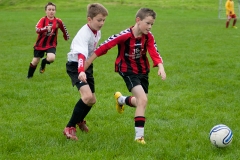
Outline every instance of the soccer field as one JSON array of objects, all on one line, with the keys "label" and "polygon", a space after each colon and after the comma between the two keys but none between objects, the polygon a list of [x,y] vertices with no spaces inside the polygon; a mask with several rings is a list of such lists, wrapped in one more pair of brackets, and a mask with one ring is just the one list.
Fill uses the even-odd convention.
[{"label": "soccer field", "polygon": [[[124,114],[118,114],[115,108],[114,92],[119,91],[126,95],[130,95],[123,80],[114,70],[114,62],[117,55],[117,47],[109,51],[107,55],[101,57],[94,61],[94,72],[96,87],[97,102],[86,118],[90,133],[77,132],[78,141],[68,140],[63,136],[62,132],[69,119],[75,104],[79,97],[76,88],[71,86],[70,80],[65,70],[65,65],[71,42],[80,27],[86,23],[86,8],[87,4],[94,1],[81,1],[73,0],[66,2],[62,0],[53,1],[57,6],[56,16],[62,19],[70,34],[70,40],[66,42],[62,37],[62,32],[59,30],[57,53],[55,62],[47,66],[45,74],[38,73],[39,65],[32,79],[26,79],[29,64],[33,56],[33,46],[37,37],[35,26],[38,20],[45,15],[44,8],[46,2],[36,1],[13,1],[1,0],[0,5],[0,63],[1,67],[0,74],[0,90],[1,94],[0,107],[0,160],[33,160],[66,160],[70,159],[91,160],[103,159],[108,160],[166,160],[181,159],[190,160],[194,159],[209,160],[235,160],[240,158],[239,147],[240,142],[239,137],[240,128],[238,124],[240,120],[239,100],[240,90],[240,56],[239,47],[240,29],[225,28],[225,19],[218,19],[218,1],[206,0],[197,1],[189,0],[136,1],[124,0],[104,0],[100,2],[108,8],[109,14],[102,30],[102,42],[111,35],[119,32],[133,25],[136,12],[140,7],[149,7],[156,11],[157,17],[152,29],[157,45],[163,59],[167,78],[164,82],[157,75],[157,68],[151,68],[147,110],[146,111],[145,136],[146,146],[134,142],[134,108],[126,107]],[[224,124],[230,127],[233,132],[233,140],[231,145],[222,149],[214,147],[210,142],[209,135],[211,128],[218,124]],[[240,22],[236,24],[240,27]]]}]

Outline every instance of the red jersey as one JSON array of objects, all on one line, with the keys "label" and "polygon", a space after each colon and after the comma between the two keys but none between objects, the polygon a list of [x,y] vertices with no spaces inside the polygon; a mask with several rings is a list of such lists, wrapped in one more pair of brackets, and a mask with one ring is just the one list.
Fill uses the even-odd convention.
[{"label": "red jersey", "polygon": [[[38,35],[37,40],[34,46],[34,49],[39,50],[45,50],[53,47],[56,48],[57,44],[57,39],[58,31],[59,27],[62,32],[63,32],[63,36],[65,40],[67,40],[69,39],[69,35],[67,30],[61,19],[54,17],[54,19],[52,20],[48,19],[46,15],[45,17],[42,17],[38,22],[36,26],[36,32]],[[50,32],[48,32],[46,26],[49,26],[47,25],[52,25],[52,31]]]},{"label": "red jersey", "polygon": [[119,72],[123,75],[136,74],[145,74],[149,73],[150,69],[149,61],[148,60],[146,52],[148,51],[151,58],[153,62],[153,66],[156,67],[158,64],[163,62],[163,61],[158,51],[156,43],[153,36],[151,32],[150,32],[146,35],[143,34],[142,37],[136,38],[134,36],[132,32],[132,27],[123,31],[119,34],[113,35],[106,40],[106,41],[99,45],[99,47],[94,51],[97,56],[100,56],[107,53],[108,50],[117,45],[118,45],[118,54],[115,63],[115,72]]}]

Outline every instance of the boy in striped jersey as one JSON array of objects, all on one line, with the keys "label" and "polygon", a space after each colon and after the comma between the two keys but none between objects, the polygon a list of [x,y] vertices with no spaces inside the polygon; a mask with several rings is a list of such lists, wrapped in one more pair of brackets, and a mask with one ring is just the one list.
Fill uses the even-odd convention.
[{"label": "boy in striped jersey", "polygon": [[56,6],[53,2],[48,2],[45,7],[46,16],[41,18],[38,22],[36,26],[36,32],[38,35],[36,42],[34,46],[34,56],[31,63],[30,64],[28,72],[27,78],[32,78],[34,73],[41,58],[43,58],[45,53],[46,53],[46,58],[42,59],[41,63],[40,72],[40,73],[44,73],[46,64],[50,64],[51,63],[55,60],[57,43],[58,29],[59,29],[63,32],[63,36],[65,40],[69,40],[69,35],[67,30],[64,24],[61,19],[55,17],[56,10]]},{"label": "boy in striped jersey", "polygon": [[[88,68],[96,58],[107,53],[108,50],[117,45],[118,45],[118,54],[115,63],[115,72],[118,72],[125,82],[129,92],[132,92],[132,96],[122,96],[121,92],[116,92],[114,96],[116,100],[116,107],[118,112],[121,113],[124,111],[124,104],[136,108],[134,120],[135,120],[135,141],[145,145],[144,135],[145,115],[145,111],[147,104],[148,99],[147,98],[149,82],[148,79],[148,74],[150,70],[149,62],[147,56],[147,52],[148,52],[153,62],[153,67],[158,67],[158,75],[161,76],[162,80],[165,80],[166,74],[163,65],[163,61],[158,51],[153,35],[150,31],[154,22],[156,17],[156,13],[152,9],[146,8],[142,8],[137,11],[135,22],[136,21],[135,25],[123,31],[118,34],[113,35],[104,42],[95,50],[93,55],[87,60],[85,64],[85,68]],[[82,71],[79,76],[84,83],[86,80],[86,75],[84,71]]]}]

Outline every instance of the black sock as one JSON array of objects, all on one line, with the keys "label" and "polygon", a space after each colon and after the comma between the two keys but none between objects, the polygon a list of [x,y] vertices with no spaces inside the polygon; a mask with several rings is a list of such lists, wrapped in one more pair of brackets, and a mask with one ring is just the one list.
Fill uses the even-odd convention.
[{"label": "black sock", "polygon": [[84,108],[84,111],[82,116],[82,120],[79,122],[83,121],[86,116],[89,112],[91,110],[92,106],[87,106],[87,104]]},{"label": "black sock", "polygon": [[127,105],[131,107],[136,107],[132,105],[131,100],[132,96],[128,96],[127,98],[126,96],[125,102]]},{"label": "black sock", "polygon": [[46,64],[50,64],[50,62],[46,60],[46,58],[44,58],[43,60],[42,58],[41,67],[43,69],[44,69],[46,65]]},{"label": "black sock", "polygon": [[72,116],[70,120],[67,125],[67,127],[76,127],[76,124],[82,121],[84,119],[82,118],[84,113],[84,108],[85,110],[86,106],[88,107],[82,100],[81,98],[76,104],[72,114]]},{"label": "black sock", "polygon": [[26,77],[30,78],[34,76],[33,75],[35,71],[37,66],[32,65],[32,64],[31,62],[29,68],[28,72],[28,76]]},{"label": "black sock", "polygon": [[135,123],[135,127],[144,127],[145,121],[145,117],[143,116],[138,116],[134,118]]}]

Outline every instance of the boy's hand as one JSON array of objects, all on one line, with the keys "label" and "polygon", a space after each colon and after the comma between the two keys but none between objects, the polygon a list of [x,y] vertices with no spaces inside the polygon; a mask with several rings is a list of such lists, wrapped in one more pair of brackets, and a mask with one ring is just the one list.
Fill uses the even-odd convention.
[{"label": "boy's hand", "polygon": [[158,75],[162,77],[162,80],[165,80],[166,78],[166,74],[163,68],[160,68],[158,71]]},{"label": "boy's hand", "polygon": [[162,63],[159,63],[158,66],[159,70],[158,71],[158,75],[162,77],[162,80],[165,80],[166,78],[166,74]]},{"label": "boy's hand", "polygon": [[80,81],[87,83],[87,81],[85,80],[87,80],[85,72],[80,72],[78,78]]},{"label": "boy's hand", "polygon": [[230,16],[232,13],[232,11],[229,11]]},{"label": "boy's hand", "polygon": [[46,27],[49,33],[50,31],[51,33],[52,27],[52,25],[50,25],[46,26]]}]

